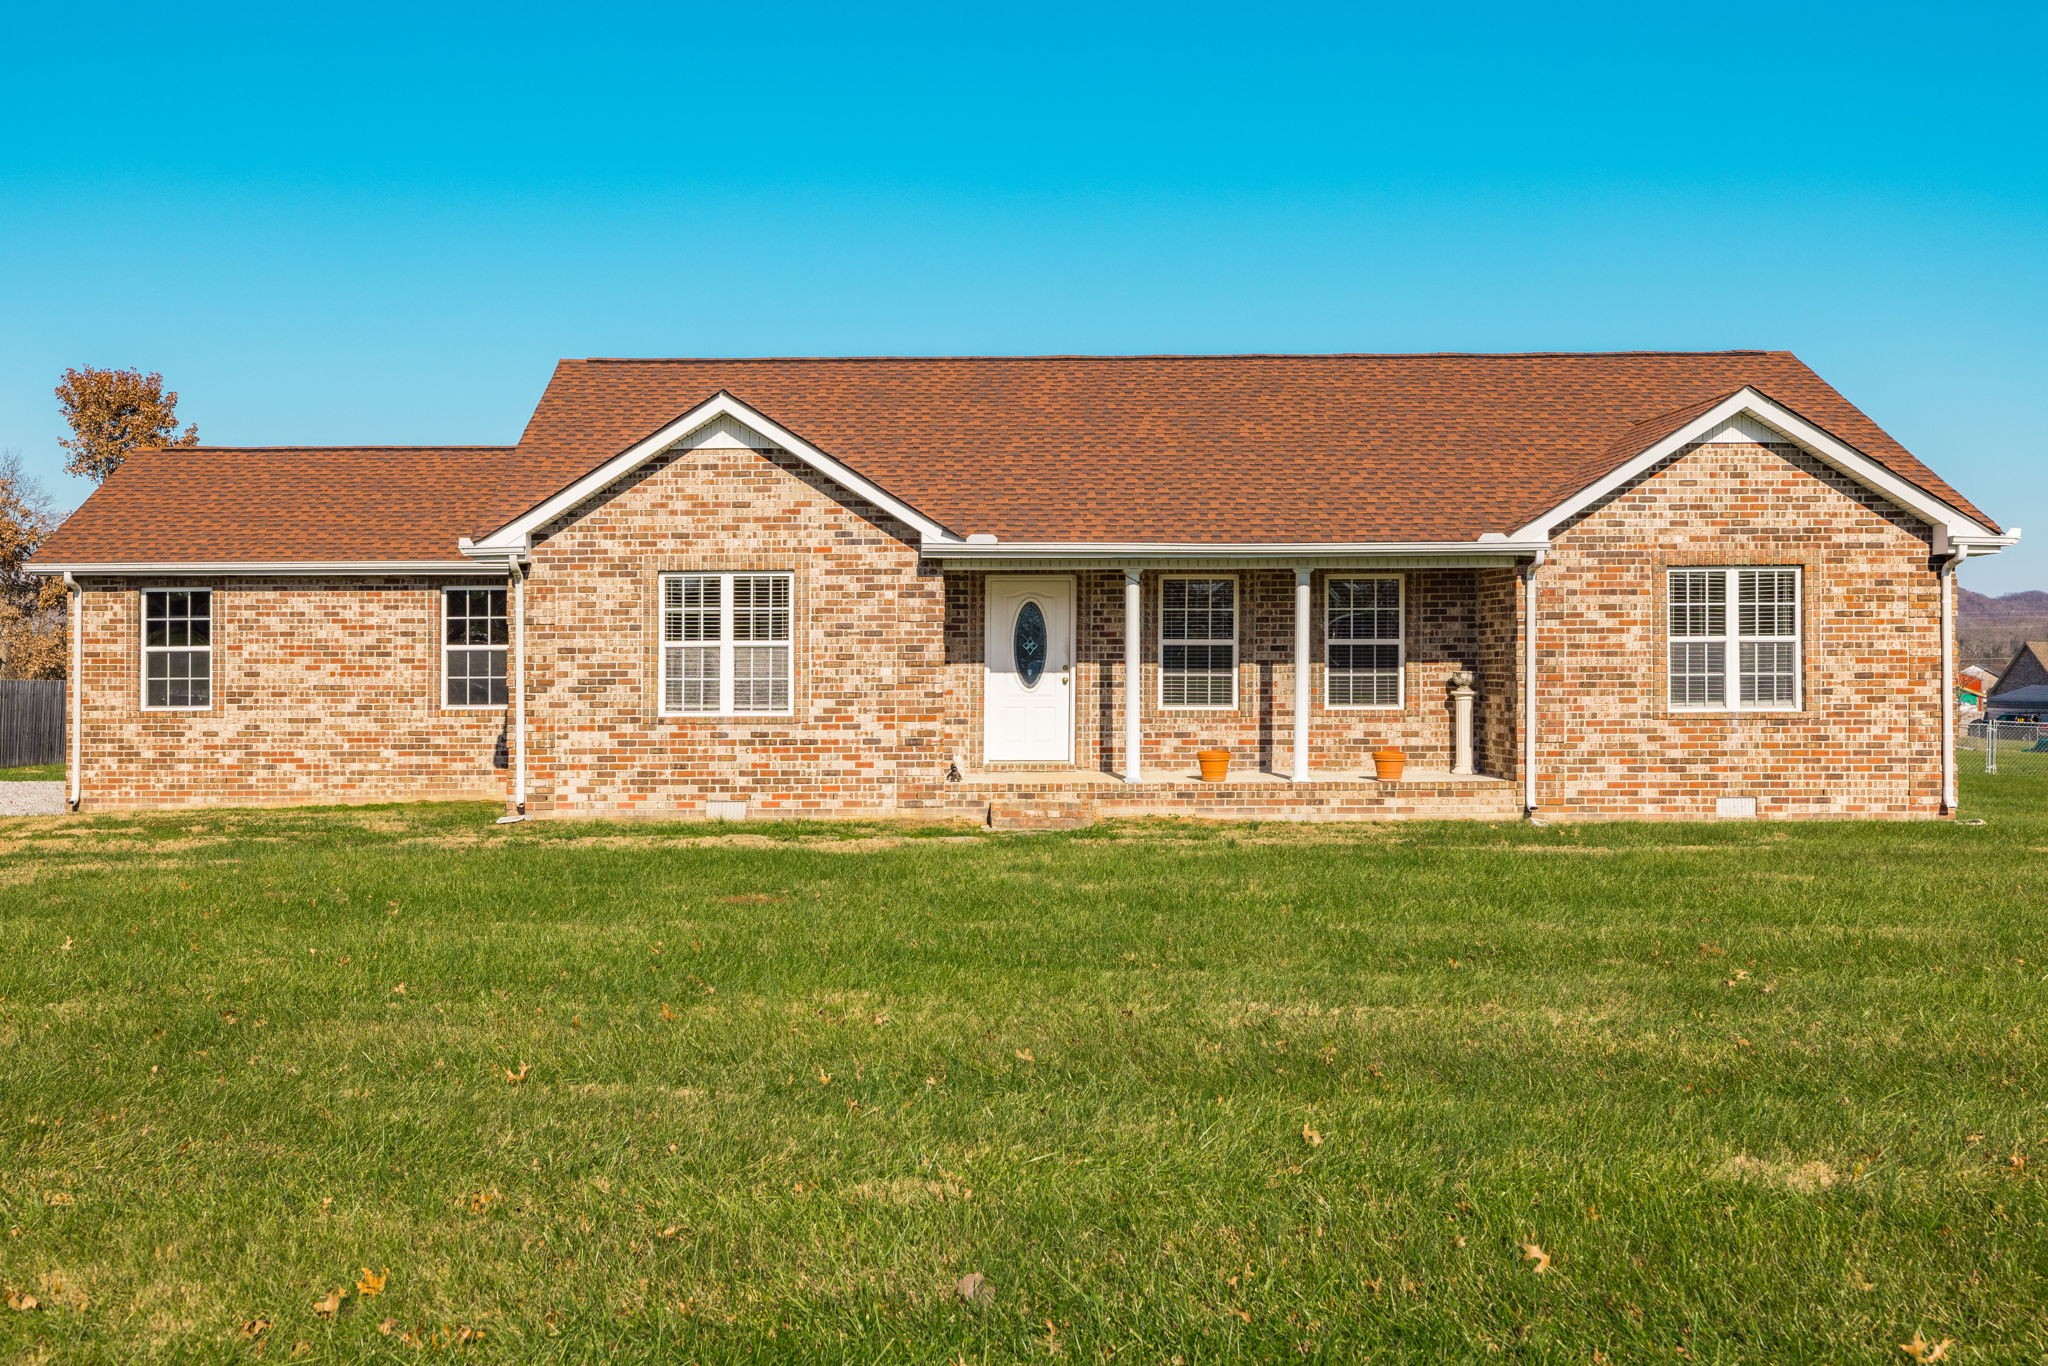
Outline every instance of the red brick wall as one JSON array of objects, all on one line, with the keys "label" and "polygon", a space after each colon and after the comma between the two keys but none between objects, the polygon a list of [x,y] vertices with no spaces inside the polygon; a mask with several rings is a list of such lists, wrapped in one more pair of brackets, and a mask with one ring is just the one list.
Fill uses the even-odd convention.
[{"label": "red brick wall", "polygon": [[[529,811],[537,813],[700,813],[712,801],[747,801],[753,815],[885,812],[896,808],[899,784],[939,784],[953,753],[943,721],[951,699],[944,664],[942,581],[919,563],[915,533],[873,507],[847,498],[787,454],[707,449],[666,455],[547,529],[534,548],[526,592],[530,699]],[[659,576],[666,571],[787,571],[793,575],[793,706],[788,717],[662,717],[658,707]]]},{"label": "red brick wall", "polygon": [[[213,579],[183,577],[173,580],[83,580],[81,808],[379,801],[423,798],[494,797],[503,791],[500,711],[447,711],[439,707],[440,579]],[[204,711],[144,711],[140,704],[140,589],[151,586],[212,588],[215,634],[212,705]]]},{"label": "red brick wall", "polygon": [[[1932,816],[1939,812],[1941,780],[1940,590],[1927,529],[1794,448],[1730,444],[1690,448],[1561,532],[1539,578],[1539,805],[1558,815],[1712,817],[1717,797],[1755,797],[1764,816]],[[1804,572],[1803,708],[1798,712],[1675,713],[1666,705],[1665,569],[1689,565],[1798,565]]]},{"label": "red brick wall", "polygon": [[[947,766],[981,767],[984,574],[920,562],[914,533],[777,452],[701,451],[665,456],[547,530],[537,543],[527,587],[528,808],[537,813],[702,813],[711,801],[746,801],[752,814],[837,814],[942,808]],[[1546,814],[1711,816],[1717,796],[1755,796],[1764,815],[1935,815],[1940,795],[1939,603],[1926,530],[1793,449],[1719,445],[1689,450],[1563,530],[1541,576],[1540,803]],[[500,714],[439,708],[439,580],[213,580],[217,623],[214,705],[203,713],[140,711],[136,586],[86,582],[83,793],[88,807],[509,795]],[[1521,588],[1512,569],[1407,570],[1407,700],[1397,710],[1325,711],[1318,667],[1310,739],[1318,775],[1361,771],[1379,743],[1401,744],[1416,768],[1447,768],[1452,727],[1445,683],[1460,668],[1478,673],[1475,739],[1481,772],[1517,775]],[[1673,714],[1664,704],[1663,569],[1677,564],[1798,564],[1805,572],[1804,708],[1797,713]],[[688,571],[779,570],[794,575],[794,705],[791,717],[662,717],[657,713],[659,574]],[[1239,704],[1228,712],[1163,711],[1156,703],[1158,572],[1145,574],[1142,690],[1147,778],[1165,780],[1190,772],[1196,748],[1222,743],[1246,766],[1286,769],[1292,744],[1293,572],[1241,570]],[[1124,705],[1122,572],[1084,571],[1077,579],[1077,763],[1114,771],[1120,766]],[[1324,578],[1314,579],[1313,658],[1321,664]]]}]

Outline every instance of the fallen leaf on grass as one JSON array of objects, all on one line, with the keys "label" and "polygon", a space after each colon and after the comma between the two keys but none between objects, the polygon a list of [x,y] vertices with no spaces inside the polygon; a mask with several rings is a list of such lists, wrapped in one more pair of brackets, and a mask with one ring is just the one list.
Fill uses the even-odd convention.
[{"label": "fallen leaf on grass", "polygon": [[337,1317],[348,1295],[347,1290],[337,1288],[314,1302],[313,1309],[316,1315],[326,1318]]},{"label": "fallen leaf on grass", "polygon": [[1303,1140],[1311,1147],[1320,1147],[1324,1140],[1323,1135],[1317,1130],[1304,1123],[1301,1133]]},{"label": "fallen leaf on grass", "polygon": [[1916,1332],[1911,1342],[1898,1344],[1901,1351],[1908,1357],[1917,1362],[1935,1362],[1947,1359],[1949,1349],[1953,1344],[1953,1339],[1943,1339],[1936,1343],[1928,1343],[1920,1332]]},{"label": "fallen leaf on grass", "polygon": [[245,1322],[241,1328],[242,1335],[245,1339],[254,1340],[260,1338],[273,1327],[272,1321],[258,1317]]},{"label": "fallen leaf on grass", "polygon": [[62,1191],[51,1191],[45,1193],[44,1202],[47,1206],[56,1207],[63,1207],[75,1205],[74,1197],[70,1194]]},{"label": "fallen leaf on grass", "polygon": [[404,982],[400,982],[392,988],[392,994],[402,996],[407,994],[408,990],[407,986]]},{"label": "fallen leaf on grass", "polygon": [[523,1060],[517,1070],[508,1068],[503,1071],[508,1084],[515,1086],[522,1084],[529,1074],[531,1065]]},{"label": "fallen leaf on grass", "polygon": [[1015,1056],[1018,1060],[1028,1063],[1035,1063],[1035,1057],[1032,1050],[1028,1048],[1013,1051]]},{"label": "fallen leaf on grass", "polygon": [[666,1022],[673,1022],[678,1018],[677,1014],[673,1011],[667,1003],[663,1002],[660,1006],[659,1014],[661,1019]]},{"label": "fallen leaf on grass", "polygon": [[1533,1270],[1535,1274],[1546,1274],[1551,1264],[1551,1256],[1539,1245],[1532,1242],[1519,1244],[1524,1261],[1534,1262]]},{"label": "fallen leaf on grass", "polygon": [[984,1274],[977,1271],[969,1273],[959,1278],[955,1286],[955,1293],[963,1301],[972,1301],[982,1295],[985,1282]]},{"label": "fallen leaf on grass", "polygon": [[367,1267],[363,1267],[357,1282],[357,1290],[362,1297],[371,1297],[381,1293],[388,1281],[389,1272],[388,1267],[379,1272],[373,1272]]},{"label": "fallen leaf on grass", "polygon": [[60,946],[60,951],[68,952],[73,950],[74,946],[74,939],[68,935]]},{"label": "fallen leaf on grass", "polygon": [[377,1329],[382,1336],[391,1336],[399,1330],[398,1320],[388,1317],[378,1322]]},{"label": "fallen leaf on grass", "polygon": [[16,1290],[8,1290],[5,1297],[8,1308],[20,1312],[30,1312],[41,1308],[40,1302],[35,1296]]}]

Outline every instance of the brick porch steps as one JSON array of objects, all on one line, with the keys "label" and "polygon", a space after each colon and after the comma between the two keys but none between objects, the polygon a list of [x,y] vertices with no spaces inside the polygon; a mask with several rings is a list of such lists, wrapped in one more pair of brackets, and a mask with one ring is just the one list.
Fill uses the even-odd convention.
[{"label": "brick porch steps", "polygon": [[1272,773],[1242,773],[1215,785],[1179,775],[1159,782],[1124,783],[1114,775],[1091,771],[978,773],[948,787],[933,803],[946,813],[982,818],[994,829],[1068,829],[1109,818],[1166,816],[1199,819],[1317,821],[1392,819],[1456,819],[1515,820],[1521,816],[1519,789],[1511,781],[1483,776],[1461,776],[1411,769],[1401,782],[1384,782],[1358,775],[1333,775],[1299,785]]}]

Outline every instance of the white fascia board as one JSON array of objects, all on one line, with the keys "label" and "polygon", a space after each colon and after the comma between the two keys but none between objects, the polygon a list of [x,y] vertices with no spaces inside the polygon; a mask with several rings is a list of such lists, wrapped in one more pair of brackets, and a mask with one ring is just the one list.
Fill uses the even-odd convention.
[{"label": "white fascia board", "polygon": [[930,558],[1014,559],[1018,560],[1096,558],[1121,561],[1185,557],[1284,558],[1331,556],[1469,556],[1478,554],[1508,557],[1528,556],[1549,548],[1548,540],[1498,537],[1467,542],[1277,543],[1075,543],[927,540],[920,551]]},{"label": "white fascia board", "polygon": [[1971,517],[1946,504],[1753,389],[1746,387],[1516,532],[1512,536],[1517,541],[1548,536],[1556,526],[1632,482],[1670,456],[1744,413],[1762,422],[1846,476],[1931,524],[1939,537],[1985,541],[1998,540],[1997,535]]},{"label": "white fascia board", "polygon": [[721,391],[509,523],[463,549],[464,555],[497,559],[527,551],[533,531],[594,496],[701,427],[721,416],[731,418],[758,432],[837,485],[879,507],[917,530],[927,542],[957,540],[947,529],[730,394]]},{"label": "white fascia board", "polygon": [[222,576],[337,575],[476,575],[480,566],[468,560],[451,561],[410,561],[148,562],[32,563],[24,567],[26,572],[49,575],[68,573],[85,576],[164,575],[184,574]]}]

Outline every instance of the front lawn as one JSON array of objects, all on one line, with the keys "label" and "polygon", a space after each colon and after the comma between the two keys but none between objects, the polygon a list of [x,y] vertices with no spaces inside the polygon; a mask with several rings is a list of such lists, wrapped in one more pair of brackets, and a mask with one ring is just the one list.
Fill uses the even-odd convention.
[{"label": "front lawn", "polygon": [[492,824],[495,808],[468,806],[0,822],[0,1290],[0,1359],[953,1360],[1389,1359],[1903,1361],[1898,1343],[1954,1341],[1948,1361],[2038,1360],[2048,1347],[2046,776],[1978,780],[1965,824],[1243,827],[1112,825],[1070,834],[993,836],[955,828]]},{"label": "front lawn", "polygon": [[0,782],[63,781],[65,777],[65,765],[61,763],[0,768]]}]

